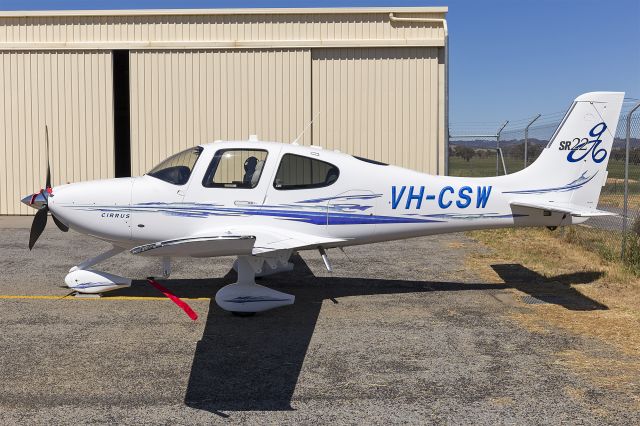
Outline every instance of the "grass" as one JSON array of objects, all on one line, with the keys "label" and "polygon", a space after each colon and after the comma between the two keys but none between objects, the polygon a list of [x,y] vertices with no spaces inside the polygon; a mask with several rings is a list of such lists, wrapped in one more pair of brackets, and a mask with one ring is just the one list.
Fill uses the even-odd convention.
[{"label": "grass", "polygon": [[633,307],[640,311],[640,277],[630,268],[625,266],[619,258],[620,246],[609,237],[610,232],[579,226],[550,231],[545,228],[524,228],[476,231],[470,232],[470,236],[488,246],[504,258],[531,268],[547,278],[555,277],[577,271],[599,271],[605,273],[596,283],[603,284],[634,283],[635,289]]},{"label": "grass", "polygon": [[[534,305],[519,304],[519,309],[514,309],[512,319],[533,333],[548,334],[560,329],[597,343],[584,347],[577,343],[555,355],[555,361],[578,373],[606,391],[623,392],[628,395],[637,395],[640,379],[640,279],[636,273],[621,263],[615,255],[615,250],[589,229],[574,227],[563,232],[534,228],[527,228],[479,231],[469,232],[470,236],[490,248],[488,252],[479,251],[468,260],[473,268],[490,281],[502,282],[490,265],[496,263],[512,263],[519,264],[543,277],[552,286],[568,288],[607,307],[600,310],[572,310],[558,304]],[[634,405],[628,409],[640,409],[640,398],[636,398]],[[544,282],[529,283],[530,287],[545,286]],[[575,277],[592,277],[581,280]]]},{"label": "grass", "polygon": [[[492,249],[489,254],[477,255],[472,261],[477,269],[487,277],[498,278],[488,264],[496,262],[518,263],[549,280],[557,281],[567,286],[571,286],[586,296],[609,307],[607,311],[583,311],[582,315],[590,312],[597,316],[604,312],[613,311],[622,318],[633,321],[633,327],[625,326],[634,335],[629,337],[627,332],[621,329],[616,332],[593,330],[599,334],[612,334],[614,340],[622,347],[634,348],[634,352],[640,356],[640,335],[637,331],[640,324],[640,277],[632,270],[624,265],[614,254],[615,250],[593,236],[592,230],[578,226],[566,230],[564,235],[558,230],[552,232],[543,228],[525,228],[477,231],[469,232],[470,236]],[[597,278],[587,283],[577,284],[573,282],[572,276],[579,272],[593,273]],[[624,339],[616,339],[614,333],[625,337]]]},{"label": "grass", "polygon": [[[609,173],[608,176],[609,178],[624,179],[624,160],[615,160],[611,159],[608,164],[607,168]],[[636,164],[630,163],[629,168],[629,178],[631,179],[638,180],[640,177],[640,165]]]},{"label": "grass", "polygon": [[[454,176],[481,177],[496,176],[496,161],[495,154],[490,154],[485,157],[474,156],[469,162],[460,157],[452,156],[449,157],[449,175]],[[624,179],[624,161],[616,160],[610,160],[608,166],[608,179]],[[629,173],[629,178],[637,182],[630,186],[630,192],[640,193],[640,165],[636,164],[630,164]],[[505,157],[505,163],[508,173],[513,173],[522,169],[524,165],[522,159],[517,159],[509,157]],[[622,193],[623,186],[621,182],[614,185],[616,191]],[[500,162],[500,171],[502,174],[502,165]]]},{"label": "grass", "polygon": [[[468,162],[462,158],[453,156],[449,157],[449,176],[483,177],[494,176],[496,175],[496,160],[495,155],[490,155],[486,157],[482,157],[475,156]],[[505,157],[505,163],[508,173],[512,173],[522,169],[524,165],[522,160]],[[503,171],[502,163],[499,164],[501,175]]]},{"label": "grass", "polygon": [[[624,202],[624,198],[623,194],[613,193],[606,193],[603,188],[599,200],[599,206],[608,206],[612,207],[623,208]],[[632,194],[630,193],[628,201],[628,208],[634,211],[640,210],[640,193]]]},{"label": "grass", "polygon": [[[620,261],[621,251],[622,233],[583,226],[570,226],[552,236],[563,241],[583,248],[599,255],[599,257],[605,261],[616,263]],[[620,267],[625,267],[621,263]]]}]

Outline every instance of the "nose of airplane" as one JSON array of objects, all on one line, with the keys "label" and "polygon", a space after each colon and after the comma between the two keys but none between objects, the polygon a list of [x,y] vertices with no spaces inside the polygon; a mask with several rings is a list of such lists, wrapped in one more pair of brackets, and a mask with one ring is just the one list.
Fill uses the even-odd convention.
[{"label": "nose of airplane", "polygon": [[96,236],[116,240],[130,237],[129,221],[113,221],[107,222],[103,220],[105,211],[118,211],[118,218],[128,218],[134,178],[110,179],[69,184],[51,188],[47,178],[47,189],[24,197],[20,200],[26,205],[38,209],[31,228],[29,246],[31,250],[46,226],[49,213],[60,230],[66,232],[70,228]]},{"label": "nose of airplane", "polygon": [[113,179],[109,179],[76,183],[64,185],[54,188],[52,194],[49,198],[49,206],[55,213],[62,213],[63,210],[73,209],[78,210],[98,210],[104,207],[128,207],[130,204],[133,178],[117,178]]},{"label": "nose of airplane", "polygon": [[130,205],[132,187],[134,178],[116,178],[103,180],[75,183],[53,188],[52,194],[48,198],[48,206],[51,212],[64,224],[78,231],[88,233],[95,236],[101,236],[120,237],[128,232],[128,226],[124,231],[115,225],[115,221],[106,221],[103,216],[105,211],[128,212]]}]

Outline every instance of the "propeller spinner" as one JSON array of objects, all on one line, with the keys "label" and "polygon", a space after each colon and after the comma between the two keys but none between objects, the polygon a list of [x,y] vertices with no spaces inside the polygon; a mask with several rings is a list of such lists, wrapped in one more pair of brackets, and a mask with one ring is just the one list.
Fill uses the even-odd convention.
[{"label": "propeller spinner", "polygon": [[47,155],[47,168],[45,189],[41,189],[40,191],[22,199],[23,203],[38,210],[32,223],[29,241],[29,249],[31,250],[44,230],[47,223],[48,213],[51,213],[54,222],[61,231],[66,232],[70,229],[52,214],[48,206],[48,198],[53,195],[51,184],[51,175],[49,159],[49,148],[48,127],[45,125],[45,135]]}]

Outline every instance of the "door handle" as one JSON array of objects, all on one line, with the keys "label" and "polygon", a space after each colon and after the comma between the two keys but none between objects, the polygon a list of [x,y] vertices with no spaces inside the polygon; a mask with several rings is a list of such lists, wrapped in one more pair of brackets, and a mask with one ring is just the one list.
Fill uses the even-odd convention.
[{"label": "door handle", "polygon": [[239,206],[254,205],[258,204],[258,203],[254,201],[242,200],[236,200],[235,202],[234,200],[234,205]]}]

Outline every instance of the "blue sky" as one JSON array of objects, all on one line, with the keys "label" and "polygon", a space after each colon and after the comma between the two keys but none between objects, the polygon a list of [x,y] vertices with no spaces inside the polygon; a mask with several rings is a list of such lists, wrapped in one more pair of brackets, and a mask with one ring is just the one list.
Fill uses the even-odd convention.
[{"label": "blue sky", "polygon": [[335,1],[291,0],[252,1],[154,0],[100,0],[91,2],[76,0],[49,1],[45,0],[0,0],[0,9],[10,10],[33,9],[86,9],[272,7],[407,6],[449,6],[450,52],[450,106],[452,127],[469,122],[497,123],[506,119],[515,120],[541,113],[563,111],[574,97],[583,92],[598,90],[626,91],[628,97],[640,98],[640,0],[634,0],[510,0],[464,1],[460,0],[400,1],[358,0]]}]

